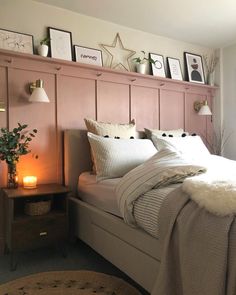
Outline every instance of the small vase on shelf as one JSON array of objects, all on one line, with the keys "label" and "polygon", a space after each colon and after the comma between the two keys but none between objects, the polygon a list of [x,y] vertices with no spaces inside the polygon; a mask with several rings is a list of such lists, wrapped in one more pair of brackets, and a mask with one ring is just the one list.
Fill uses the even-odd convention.
[{"label": "small vase on shelf", "polygon": [[17,172],[16,165],[15,163],[10,163],[12,164],[8,164],[8,171],[7,184],[7,188],[12,189],[18,188],[18,176]]},{"label": "small vase on shelf", "polygon": [[137,63],[136,65],[136,69],[137,73],[146,74],[147,72],[148,67],[148,63]]},{"label": "small vase on shelf", "polygon": [[209,73],[208,72],[207,79],[207,84],[211,86],[214,86],[215,85],[214,81],[215,75],[214,71]]},{"label": "small vase on shelf", "polygon": [[43,38],[40,42],[40,45],[38,47],[38,53],[40,56],[47,57],[49,49],[50,39],[49,37],[47,37]]},{"label": "small vase on shelf", "polygon": [[38,53],[40,56],[47,57],[49,48],[47,45],[43,44],[41,45],[39,45],[38,48]]}]

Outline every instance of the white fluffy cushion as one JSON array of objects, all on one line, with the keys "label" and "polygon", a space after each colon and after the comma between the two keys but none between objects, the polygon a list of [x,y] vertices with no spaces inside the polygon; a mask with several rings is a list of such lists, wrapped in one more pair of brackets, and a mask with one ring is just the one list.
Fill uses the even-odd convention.
[{"label": "white fluffy cushion", "polygon": [[153,135],[157,136],[162,137],[164,133],[165,134],[164,138],[166,136],[168,137],[170,136],[177,137],[175,136],[179,137],[183,135],[183,134],[188,135],[188,132],[186,132],[182,129],[170,130],[164,130],[154,129],[150,129],[144,128],[145,132],[147,136],[147,138],[151,139],[152,135]]},{"label": "white fluffy cushion", "polygon": [[200,159],[205,156],[207,156],[210,154],[207,148],[200,137],[201,136],[196,136],[174,137],[160,137],[153,135],[152,136],[152,140],[157,150],[160,150],[164,148],[173,148],[178,151],[182,153],[190,158],[194,160]]},{"label": "white fluffy cushion", "polygon": [[151,140],[145,139],[120,139],[106,138],[92,134],[93,133],[88,133],[88,138],[90,143],[94,158],[97,174],[97,181],[109,178],[114,178],[121,177],[128,172],[137,166],[141,164],[153,156],[157,151],[153,144]]},{"label": "white fluffy cushion", "polygon": [[133,119],[130,124],[117,124],[100,122],[90,119],[84,119],[88,132],[90,132],[97,135],[103,136],[107,136],[113,138],[117,137],[125,139],[134,138],[136,134],[136,129],[135,122]]}]

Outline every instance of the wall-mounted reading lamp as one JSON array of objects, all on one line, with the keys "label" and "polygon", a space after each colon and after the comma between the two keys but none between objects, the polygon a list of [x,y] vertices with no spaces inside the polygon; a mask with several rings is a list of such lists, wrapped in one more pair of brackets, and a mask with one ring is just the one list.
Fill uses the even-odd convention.
[{"label": "wall-mounted reading lamp", "polygon": [[208,105],[207,100],[206,100],[202,102],[198,101],[195,101],[194,103],[194,107],[195,111],[199,114],[197,115],[212,115],[212,113]]},{"label": "wall-mounted reading lamp", "polygon": [[50,102],[48,97],[43,87],[43,80],[39,79],[35,82],[31,83],[29,87],[29,92],[30,90],[31,95],[29,99],[30,102]]}]

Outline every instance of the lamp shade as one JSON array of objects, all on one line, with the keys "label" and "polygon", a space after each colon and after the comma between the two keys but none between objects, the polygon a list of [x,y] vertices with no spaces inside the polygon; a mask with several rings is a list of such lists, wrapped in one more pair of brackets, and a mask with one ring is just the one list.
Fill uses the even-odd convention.
[{"label": "lamp shade", "polygon": [[30,102],[49,102],[49,99],[44,89],[42,88],[35,88],[29,99]]},{"label": "lamp shade", "polygon": [[203,105],[201,107],[198,113],[198,115],[212,115],[212,113],[207,103],[207,101],[205,101]]},{"label": "lamp shade", "polygon": [[43,87],[43,81],[41,80],[37,80],[36,82],[36,86],[34,86],[33,91],[29,99],[30,102],[50,102],[48,97]]}]

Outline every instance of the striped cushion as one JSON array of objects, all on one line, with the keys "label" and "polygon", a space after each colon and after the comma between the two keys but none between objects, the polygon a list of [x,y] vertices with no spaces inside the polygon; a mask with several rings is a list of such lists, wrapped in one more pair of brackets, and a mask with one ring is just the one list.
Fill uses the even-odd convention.
[{"label": "striped cushion", "polygon": [[151,158],[157,151],[150,139],[120,139],[106,138],[92,134],[93,133],[88,133],[88,137],[91,147],[94,158],[97,174],[97,181],[109,178],[114,178],[121,177],[125,174],[145,161]]}]

